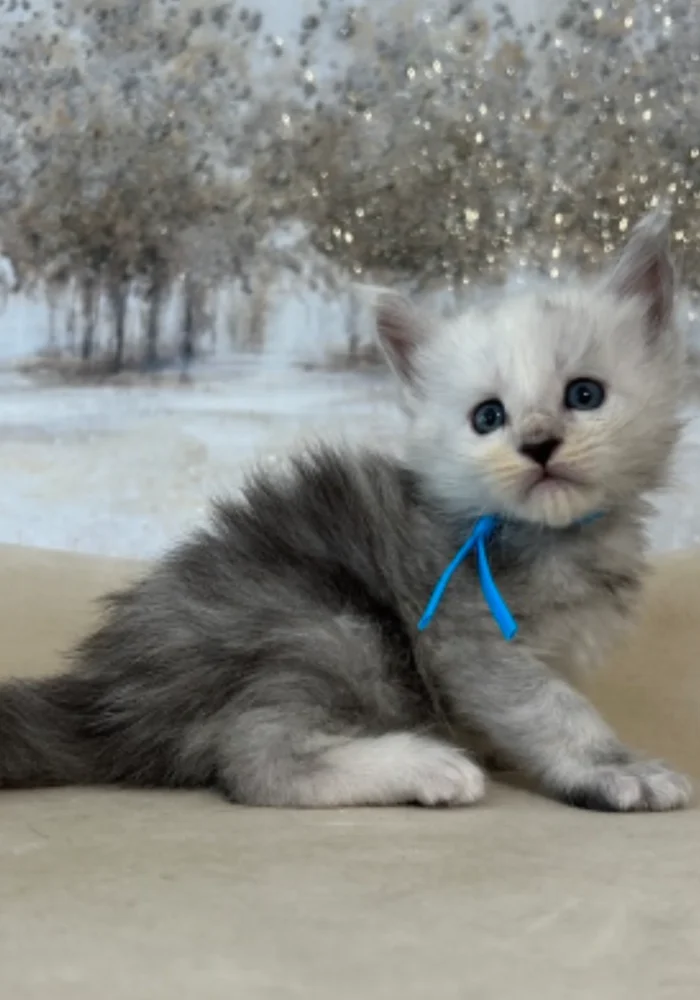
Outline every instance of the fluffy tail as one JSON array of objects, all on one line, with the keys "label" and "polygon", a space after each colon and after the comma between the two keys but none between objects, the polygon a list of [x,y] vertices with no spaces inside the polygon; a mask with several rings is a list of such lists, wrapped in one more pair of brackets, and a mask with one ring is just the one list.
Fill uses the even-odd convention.
[{"label": "fluffy tail", "polygon": [[97,754],[90,723],[94,716],[95,693],[93,680],[77,675],[69,674],[32,681],[12,681],[0,687],[0,788],[18,788],[89,783],[100,780],[96,770]]}]

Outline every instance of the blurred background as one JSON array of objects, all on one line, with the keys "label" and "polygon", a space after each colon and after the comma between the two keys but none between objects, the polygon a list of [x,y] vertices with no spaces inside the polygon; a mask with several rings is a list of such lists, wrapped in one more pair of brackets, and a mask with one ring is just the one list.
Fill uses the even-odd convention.
[{"label": "blurred background", "polygon": [[700,251],[700,20],[694,0],[510,0],[387,0],[350,4],[342,0],[179,0],[0,0],[0,542],[152,557],[203,517],[210,495],[236,489],[251,461],[278,461],[292,445],[320,433],[393,446],[400,426],[389,383],[375,351],[366,285],[398,285],[444,316],[487,291],[593,269],[616,249],[639,214],[663,200],[673,211],[673,239],[684,282],[679,318],[689,333],[687,424],[673,489],[661,499],[652,530],[656,549],[678,548],[700,540],[700,433],[695,384]]}]

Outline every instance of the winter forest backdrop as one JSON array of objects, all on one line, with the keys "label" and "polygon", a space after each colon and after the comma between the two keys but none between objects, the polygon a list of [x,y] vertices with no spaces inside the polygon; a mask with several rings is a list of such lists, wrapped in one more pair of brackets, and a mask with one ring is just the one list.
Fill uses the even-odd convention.
[{"label": "winter forest backdrop", "polygon": [[176,359],[184,368],[200,353],[275,347],[317,360],[330,352],[357,363],[367,351],[367,318],[352,282],[402,282],[418,293],[443,292],[446,309],[470,282],[499,282],[521,268],[561,273],[569,266],[589,266],[618,243],[630,223],[660,194],[676,203],[676,232],[691,280],[697,273],[700,121],[699,80],[700,22],[688,0],[585,2],[578,0],[514,0],[510,5],[486,0],[391,0],[351,5],[342,0],[263,0],[256,5],[227,0],[0,0],[0,247],[3,252],[2,293],[9,308],[17,295],[41,302],[46,314],[42,347],[69,370],[155,369]]},{"label": "winter forest backdrop", "polygon": [[[6,488],[0,497],[0,540],[149,555],[199,515],[210,492],[231,487],[248,458],[279,454],[299,432],[331,427],[392,438],[395,421],[376,362],[365,285],[399,284],[445,313],[487,286],[590,268],[616,248],[638,215],[663,197],[673,211],[673,235],[688,294],[684,316],[695,329],[694,295],[700,288],[700,24],[694,0],[439,0],[244,0],[0,0],[0,456]],[[658,537],[668,546],[694,539],[696,525],[674,519]],[[695,486],[685,495],[689,510],[697,507]],[[700,485],[700,432],[695,454]]]}]

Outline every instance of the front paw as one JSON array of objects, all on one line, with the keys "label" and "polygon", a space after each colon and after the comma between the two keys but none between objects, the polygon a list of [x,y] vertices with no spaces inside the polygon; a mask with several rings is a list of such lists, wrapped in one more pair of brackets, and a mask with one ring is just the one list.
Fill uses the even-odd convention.
[{"label": "front paw", "polygon": [[612,764],[593,766],[565,787],[557,790],[557,797],[576,807],[608,812],[667,811],[685,807],[691,801],[692,785],[688,778],[671,770],[662,763],[651,761],[635,761],[622,764]]}]

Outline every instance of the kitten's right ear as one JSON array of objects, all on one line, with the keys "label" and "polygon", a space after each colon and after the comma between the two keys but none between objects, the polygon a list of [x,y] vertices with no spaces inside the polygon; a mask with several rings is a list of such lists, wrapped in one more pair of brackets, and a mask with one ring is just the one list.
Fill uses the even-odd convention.
[{"label": "kitten's right ear", "polygon": [[674,305],[675,273],[670,251],[669,229],[670,221],[667,212],[658,210],[643,217],[634,228],[608,279],[613,291],[621,297],[641,297],[646,301],[648,326],[651,339],[655,339],[667,329],[671,321]]},{"label": "kitten's right ear", "polygon": [[409,298],[397,292],[383,289],[378,295],[375,302],[375,315],[376,327],[379,343],[392,369],[404,384],[413,387],[415,380],[415,356],[418,348],[428,336],[428,324],[427,320]]}]

